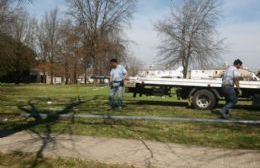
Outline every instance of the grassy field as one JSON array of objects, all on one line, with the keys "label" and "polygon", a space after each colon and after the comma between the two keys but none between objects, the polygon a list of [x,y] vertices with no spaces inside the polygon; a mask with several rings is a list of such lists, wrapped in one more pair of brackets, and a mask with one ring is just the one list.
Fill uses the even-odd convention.
[{"label": "grassy field", "polygon": [[78,159],[66,158],[51,159],[53,158],[45,158],[41,160],[41,161],[34,165],[32,165],[32,163],[36,163],[32,154],[28,154],[16,152],[11,154],[5,155],[0,153],[0,167],[24,168],[28,167],[41,168],[88,168],[134,168],[126,165],[111,165],[100,163],[93,161],[85,161]]},{"label": "grassy field", "polygon": [[[0,126],[2,136],[7,136],[19,131],[26,130],[37,132],[65,134],[71,134],[91,136],[136,139],[143,139],[162,142],[168,142],[184,144],[235,149],[260,149],[260,127],[256,125],[222,124],[196,123],[182,123],[145,121],[125,121],[74,119],[62,120],[58,118],[34,119],[26,119],[20,116],[21,113],[25,113],[82,114],[106,114],[134,116],[142,116],[146,115],[157,116],[185,117],[198,118],[219,118],[217,111],[205,111],[195,110],[188,107],[186,102],[182,101],[177,101],[174,94],[172,98],[166,97],[145,97],[134,99],[131,94],[125,94],[125,106],[122,114],[115,111],[112,112],[108,110],[107,101],[108,88],[104,87],[66,86],[23,85],[18,86],[2,85],[0,88]],[[250,109],[249,102],[241,102],[232,112],[232,118],[237,119],[260,120],[260,112],[255,110]]]}]

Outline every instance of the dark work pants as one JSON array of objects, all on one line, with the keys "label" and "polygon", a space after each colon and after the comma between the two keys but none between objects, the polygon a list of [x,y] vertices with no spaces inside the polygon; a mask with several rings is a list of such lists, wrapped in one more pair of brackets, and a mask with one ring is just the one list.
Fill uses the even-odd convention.
[{"label": "dark work pants", "polygon": [[233,86],[223,86],[222,89],[222,93],[225,98],[226,102],[226,103],[223,109],[222,108],[222,112],[228,114],[230,109],[236,105],[237,103],[237,97],[235,89]]}]

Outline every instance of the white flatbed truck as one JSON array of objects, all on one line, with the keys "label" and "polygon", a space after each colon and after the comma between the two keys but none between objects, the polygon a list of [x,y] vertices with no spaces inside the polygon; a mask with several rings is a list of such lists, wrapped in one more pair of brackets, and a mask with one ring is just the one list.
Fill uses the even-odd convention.
[{"label": "white flatbed truck", "polygon": [[[194,108],[203,110],[210,109],[214,109],[218,104],[219,100],[224,99],[222,93],[221,94],[222,81],[217,79],[207,80],[182,79],[170,78],[163,78],[141,77],[134,78],[130,78],[129,82],[126,87],[126,92],[133,93],[135,98],[139,94],[140,96],[144,95],[149,96],[155,95],[162,96],[167,96],[165,95],[171,96],[171,91],[173,88],[176,89],[176,94],[178,99],[187,100]],[[239,100],[244,100],[253,101],[253,106],[257,108],[260,107],[260,81],[241,81],[240,86],[243,93]]]}]

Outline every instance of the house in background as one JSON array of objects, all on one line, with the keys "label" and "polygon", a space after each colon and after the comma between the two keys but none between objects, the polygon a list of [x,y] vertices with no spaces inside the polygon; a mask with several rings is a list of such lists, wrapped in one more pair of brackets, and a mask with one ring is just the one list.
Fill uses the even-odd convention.
[{"label": "house in background", "polygon": [[[31,75],[31,79],[32,79],[31,83],[42,83],[51,84],[51,77],[46,71],[45,75],[41,70],[37,69],[33,69],[30,74]],[[53,84],[61,84],[63,83],[63,79],[65,79],[61,76],[54,76],[53,79]]]}]

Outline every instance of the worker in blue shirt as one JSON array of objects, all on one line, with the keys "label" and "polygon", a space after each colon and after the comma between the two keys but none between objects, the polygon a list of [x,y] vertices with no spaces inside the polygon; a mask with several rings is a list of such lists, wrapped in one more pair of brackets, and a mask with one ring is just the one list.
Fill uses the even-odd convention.
[{"label": "worker in blue shirt", "polygon": [[119,64],[117,59],[112,59],[110,62],[111,67],[110,78],[110,88],[111,88],[109,96],[109,104],[112,111],[115,107],[115,99],[116,93],[118,96],[118,109],[121,113],[123,105],[123,98],[124,82],[127,80],[128,76],[127,70],[126,70],[124,66],[120,65]]}]

